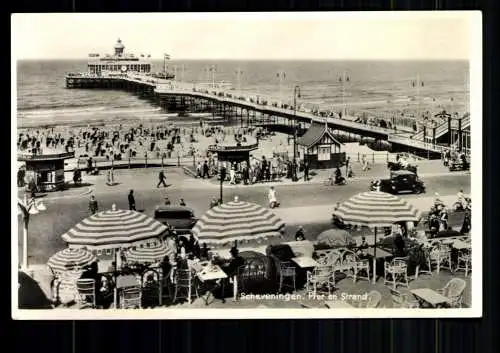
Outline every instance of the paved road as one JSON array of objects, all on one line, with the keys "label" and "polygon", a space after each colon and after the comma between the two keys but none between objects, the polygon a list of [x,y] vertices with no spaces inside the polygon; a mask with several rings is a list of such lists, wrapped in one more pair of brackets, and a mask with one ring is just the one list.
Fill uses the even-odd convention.
[{"label": "paved road", "polygon": [[[368,180],[358,180],[344,186],[304,185],[281,186],[277,188],[277,193],[282,205],[279,212],[287,223],[303,224],[307,234],[315,234],[329,227],[329,219],[325,216],[324,221],[318,221],[318,217],[307,216],[316,213],[315,208],[321,207],[325,209],[324,205],[332,206],[338,201],[342,201],[359,192],[367,190]],[[29,242],[30,262],[35,263],[45,262],[52,253],[66,247],[59,236],[88,215],[88,196],[55,199],[46,199],[47,211],[39,213],[31,218],[29,229]],[[208,208],[210,200],[213,196],[218,196],[218,188],[196,189],[180,189],[174,184],[168,188],[136,190],[136,203],[138,209],[144,209],[147,214],[152,214],[155,206],[163,202],[163,198],[166,194],[175,204],[182,197],[195,211],[198,216],[204,213]],[[470,193],[470,177],[466,175],[455,175],[451,177],[430,177],[425,180],[428,190],[426,197],[432,197],[435,191],[443,195],[454,195],[461,187],[466,193]],[[242,200],[253,202],[264,205],[267,201],[267,187],[263,186],[246,188],[241,187],[224,190],[224,200],[231,200],[237,195]],[[114,191],[111,186],[108,192],[95,193],[101,209],[109,209],[114,202],[118,208],[128,208],[126,188]],[[292,219],[287,219],[287,209],[294,210]],[[19,229],[19,251],[21,251],[22,229]],[[402,196],[414,200],[418,200],[419,196],[415,195]],[[296,215],[297,210],[305,209],[303,213]],[[293,234],[294,229],[289,229],[286,234]]]}]

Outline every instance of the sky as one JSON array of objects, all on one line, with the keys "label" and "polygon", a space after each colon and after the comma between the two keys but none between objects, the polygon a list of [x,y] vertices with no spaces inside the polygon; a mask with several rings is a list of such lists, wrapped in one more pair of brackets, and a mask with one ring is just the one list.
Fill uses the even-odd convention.
[{"label": "sky", "polygon": [[143,14],[14,14],[12,18],[12,53],[17,60],[28,59],[85,59],[89,53],[112,53],[116,39],[121,38],[127,51],[137,54],[151,54],[153,58],[162,59],[164,53],[169,53],[172,59],[264,59],[275,60],[312,59],[317,60],[340,59],[382,59],[407,60],[469,59],[473,25],[480,25],[480,12],[436,12],[295,13],[269,13]]}]

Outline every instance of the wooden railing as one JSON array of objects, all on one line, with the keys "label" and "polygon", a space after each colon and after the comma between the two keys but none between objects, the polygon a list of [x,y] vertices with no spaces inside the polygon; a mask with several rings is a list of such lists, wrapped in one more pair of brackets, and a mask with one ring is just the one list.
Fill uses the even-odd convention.
[{"label": "wooden railing", "polygon": [[70,152],[58,153],[46,154],[48,153],[39,154],[28,153],[18,152],[17,154],[17,160],[21,161],[38,160],[44,160],[63,159],[67,159],[74,158],[74,151]]}]

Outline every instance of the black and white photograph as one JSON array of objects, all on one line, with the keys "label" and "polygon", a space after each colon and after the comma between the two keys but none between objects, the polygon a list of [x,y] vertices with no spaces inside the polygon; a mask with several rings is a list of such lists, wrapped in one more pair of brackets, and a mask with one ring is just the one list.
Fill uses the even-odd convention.
[{"label": "black and white photograph", "polygon": [[482,56],[481,13],[476,11],[424,12],[196,13],[12,14],[12,154],[12,236],[12,315],[14,319],[144,319],[265,318],[480,317],[482,313]]}]

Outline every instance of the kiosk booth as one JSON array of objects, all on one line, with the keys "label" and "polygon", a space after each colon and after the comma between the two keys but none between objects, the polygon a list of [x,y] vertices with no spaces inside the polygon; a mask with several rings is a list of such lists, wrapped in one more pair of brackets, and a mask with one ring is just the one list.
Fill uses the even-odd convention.
[{"label": "kiosk booth", "polygon": [[345,165],[346,155],[342,150],[343,144],[337,140],[329,130],[327,124],[313,123],[307,131],[297,141],[297,145],[302,147],[304,161],[308,162],[310,169],[329,169]]},{"label": "kiosk booth", "polygon": [[252,137],[245,136],[245,140],[238,140],[224,141],[218,144],[209,146],[208,149],[209,152],[217,154],[217,158],[218,162],[226,162],[231,164],[235,163],[237,164],[245,162],[247,166],[250,165],[250,152],[258,148],[258,143],[256,139]]},{"label": "kiosk booth", "polygon": [[50,153],[39,154],[27,153],[17,153],[17,160],[25,163],[25,181],[27,185],[33,182],[37,185],[39,191],[54,191],[63,189],[65,185],[64,168],[64,163],[66,159],[74,158],[74,152]]}]

